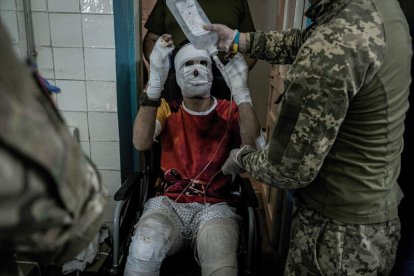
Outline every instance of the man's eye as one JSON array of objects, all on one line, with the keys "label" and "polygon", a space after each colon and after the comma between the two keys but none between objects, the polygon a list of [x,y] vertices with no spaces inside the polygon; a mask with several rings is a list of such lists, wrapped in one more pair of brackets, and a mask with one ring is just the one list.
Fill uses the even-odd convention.
[{"label": "man's eye", "polygon": [[208,62],[206,61],[201,61],[200,64],[206,66],[208,65]]},{"label": "man's eye", "polygon": [[185,61],[185,66],[189,66],[194,65],[194,61],[187,61],[186,63]]}]

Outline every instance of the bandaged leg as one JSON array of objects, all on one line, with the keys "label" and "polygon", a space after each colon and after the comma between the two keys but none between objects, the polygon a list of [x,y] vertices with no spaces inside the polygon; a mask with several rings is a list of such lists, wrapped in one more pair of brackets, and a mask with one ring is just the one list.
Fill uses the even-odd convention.
[{"label": "bandaged leg", "polygon": [[137,225],[130,247],[124,274],[124,276],[130,276],[137,275],[148,276],[159,275],[159,273],[162,262],[168,253],[172,253],[176,251],[180,245],[179,233],[177,224],[167,215],[161,211],[156,211],[152,210],[148,214],[144,214]]},{"label": "bandaged leg", "polygon": [[237,276],[237,254],[239,227],[238,222],[234,219],[215,218],[208,221],[199,229],[197,236],[197,251],[202,271],[203,276]]}]

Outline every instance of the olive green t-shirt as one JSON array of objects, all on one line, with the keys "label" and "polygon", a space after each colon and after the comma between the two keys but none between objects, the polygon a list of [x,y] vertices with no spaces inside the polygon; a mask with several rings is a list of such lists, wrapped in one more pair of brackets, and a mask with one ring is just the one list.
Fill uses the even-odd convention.
[{"label": "olive green t-shirt", "polygon": [[[242,32],[251,32],[255,30],[247,0],[198,0],[198,2],[209,19],[211,23],[218,23],[223,24],[233,29],[237,29]],[[176,45],[186,39],[186,38],[179,25],[166,5],[166,0],[158,0],[155,5],[145,25],[149,32],[151,32],[160,36],[165,33],[171,34]]]}]

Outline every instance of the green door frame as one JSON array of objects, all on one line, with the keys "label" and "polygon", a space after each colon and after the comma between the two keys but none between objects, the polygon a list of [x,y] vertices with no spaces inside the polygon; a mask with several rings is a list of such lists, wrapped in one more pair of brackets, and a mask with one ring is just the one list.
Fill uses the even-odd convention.
[{"label": "green door frame", "polygon": [[[139,80],[137,73],[137,65],[139,62],[137,53],[136,36],[135,22],[140,26],[140,20],[135,20],[134,15],[135,6],[133,0],[113,0],[114,23],[116,56],[116,70],[118,119],[120,147],[121,179],[124,182],[130,173],[139,170],[139,158],[138,153],[134,148],[132,142],[133,125],[138,109],[138,94]],[[140,5],[140,1],[134,0],[138,5]]]}]

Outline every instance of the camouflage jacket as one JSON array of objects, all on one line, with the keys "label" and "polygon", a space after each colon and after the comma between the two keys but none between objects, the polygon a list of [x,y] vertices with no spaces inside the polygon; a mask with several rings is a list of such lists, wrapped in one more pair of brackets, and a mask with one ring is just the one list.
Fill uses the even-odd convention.
[{"label": "camouflage jacket", "polygon": [[321,0],[308,10],[307,14],[316,24],[306,30],[275,31],[268,33],[258,32],[250,34],[250,56],[276,64],[291,64],[285,82],[285,93],[269,143],[264,151],[244,150],[240,155],[245,169],[259,180],[274,186],[289,189],[296,189],[305,202],[326,216],[349,223],[372,223],[384,221],[396,216],[398,201],[396,179],[399,172],[401,151],[403,147],[402,136],[404,128],[403,123],[408,104],[407,100],[410,77],[411,42],[406,22],[397,2],[393,0]]},{"label": "camouflage jacket", "polygon": [[103,187],[97,170],[83,152],[79,144],[72,136],[48,95],[36,81],[33,73],[16,58],[6,31],[0,23],[0,130],[0,252],[17,252],[41,262],[54,262],[62,263],[78,254],[83,248],[87,246],[99,230],[103,220],[102,216],[106,200]]}]

